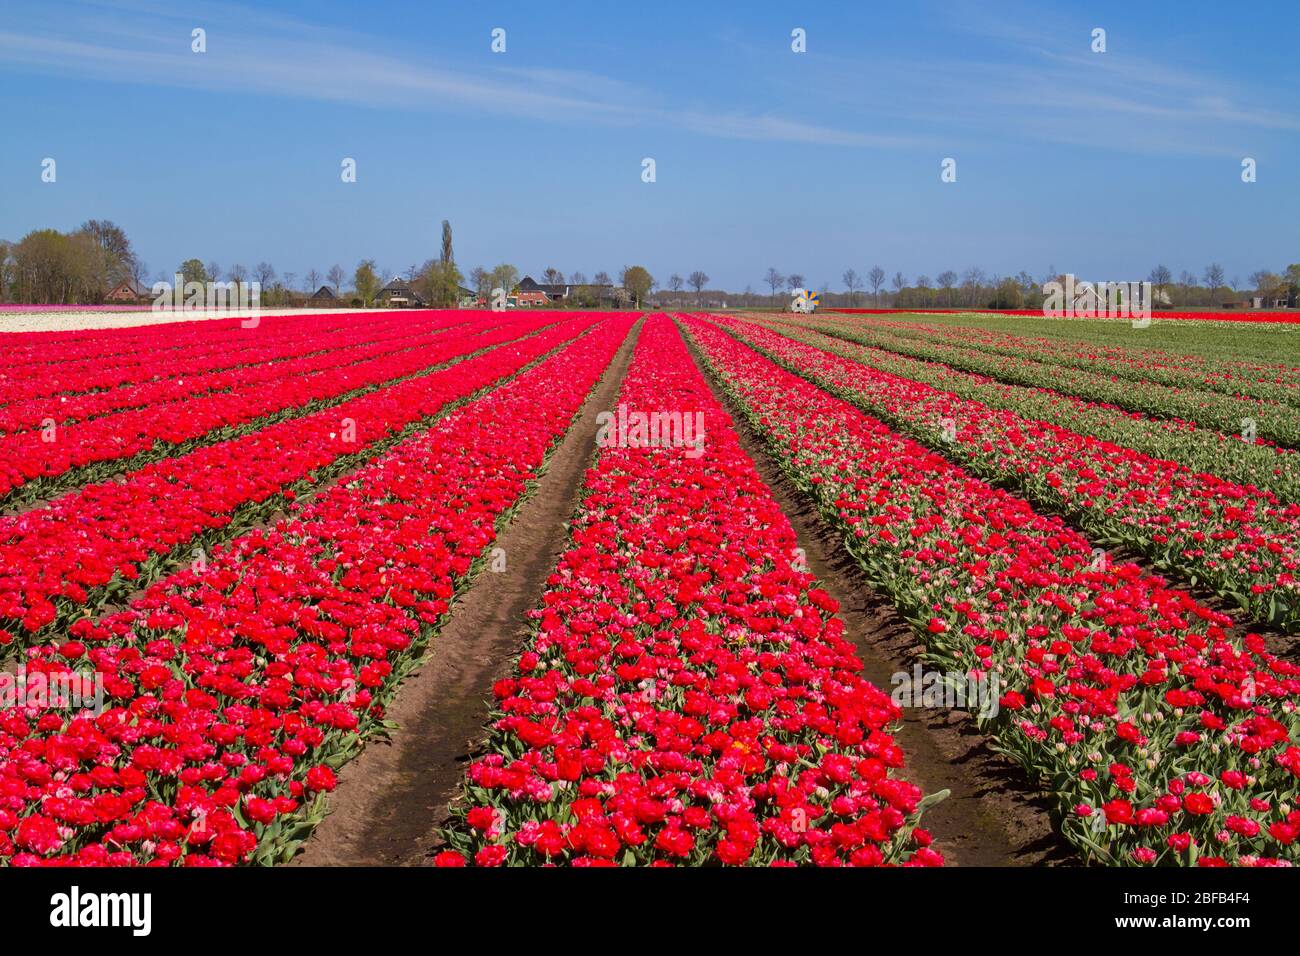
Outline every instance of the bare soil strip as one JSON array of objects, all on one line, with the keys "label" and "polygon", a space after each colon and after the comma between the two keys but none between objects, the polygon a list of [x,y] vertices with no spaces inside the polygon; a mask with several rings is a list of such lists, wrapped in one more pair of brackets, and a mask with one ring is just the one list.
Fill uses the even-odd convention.
[{"label": "bare soil strip", "polygon": [[339,785],[329,799],[330,813],[309,838],[291,865],[417,865],[426,864],[437,841],[435,830],[448,817],[447,806],[460,786],[470,754],[483,742],[492,683],[508,674],[528,632],[526,612],[539,605],[547,579],[568,544],[568,523],[577,506],[584,475],[595,453],[596,415],[611,408],[629,365],[639,326],[627,338],[509,525],[499,535],[494,546],[504,549],[508,566],[502,574],[484,570],[458,599],[450,622],[433,640],[421,668],[405,682],[386,716],[398,726],[386,740],[374,740],[340,772]]},{"label": "bare soil strip", "polygon": [[[895,736],[907,759],[903,776],[930,794],[948,788],[950,797],[926,811],[922,821],[950,865],[969,866],[1079,865],[1080,860],[1051,824],[1051,798],[1029,780],[1021,767],[989,748],[988,739],[964,711],[909,707]],[[785,477],[721,389],[700,364],[698,351],[688,339],[691,351],[717,399],[730,411],[739,440],[794,528],[810,570],[841,606],[840,615],[864,665],[862,675],[886,692],[892,690],[891,675],[901,671],[911,673],[925,647],[889,602],[871,587],[835,532],[822,521],[815,507]]]}]

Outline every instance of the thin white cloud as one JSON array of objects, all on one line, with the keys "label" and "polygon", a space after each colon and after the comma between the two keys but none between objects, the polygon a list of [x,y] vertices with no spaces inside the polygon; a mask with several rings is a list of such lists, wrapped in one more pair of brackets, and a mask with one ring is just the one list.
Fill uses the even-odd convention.
[{"label": "thin white cloud", "polygon": [[778,140],[784,142],[886,149],[914,146],[924,141],[917,137],[904,137],[836,129],[772,116],[761,116],[693,111],[683,111],[671,114],[681,126],[696,132],[739,139],[758,140]]},{"label": "thin white cloud", "polygon": [[[1142,153],[1232,155],[1266,135],[1300,132],[1300,117],[1289,98],[1278,98],[1278,90],[1244,88],[1213,73],[1214,63],[1195,68],[1164,63],[1158,51],[1145,49],[1139,54],[1113,48],[1103,55],[1087,52],[1088,33],[1036,9],[1022,14],[1004,7],[994,16],[985,4],[943,4],[944,50],[968,51],[925,57],[895,55],[849,58],[820,53],[814,77],[786,77],[787,89],[814,83],[823,102],[846,111],[865,105],[878,120],[897,119],[921,135],[942,137],[951,144],[1034,140],[1095,146],[1102,149]],[[1063,47],[1063,37],[1073,38],[1070,49]]]},{"label": "thin white cloud", "polygon": [[[332,31],[222,4],[200,4],[187,16],[143,2],[128,7],[135,18],[128,24],[100,12],[96,4],[85,17],[42,18],[44,30],[0,30],[0,66],[120,82],[340,102],[368,108],[487,114],[548,123],[596,123],[614,126],[648,125],[682,129],[705,136],[821,145],[884,148],[909,143],[903,138],[871,135],[767,114],[755,115],[699,107],[684,109],[662,104],[655,94],[613,78],[585,71],[542,68],[432,65],[379,49],[374,39],[352,33],[342,37]],[[208,52],[200,57],[189,50],[189,23],[208,24]]]},{"label": "thin white cloud", "polygon": [[[734,36],[725,38],[730,49],[753,62],[758,84],[752,95],[774,104],[814,102],[820,116],[835,116],[834,122],[783,114],[778,107],[746,111],[705,101],[672,103],[658,90],[587,70],[516,66],[484,51],[479,61],[462,51],[454,63],[438,48],[417,56],[400,36],[395,42],[360,31],[344,31],[252,7],[210,0],[164,3],[153,0],[83,0],[59,6],[43,3],[25,17],[17,10],[0,30],[0,67],[119,82],[343,103],[371,109],[487,115],[540,123],[679,130],[713,138],[880,150],[926,147],[947,149],[1022,141],[1061,142],[1129,152],[1230,154],[1267,133],[1300,131],[1300,115],[1208,74],[1114,51],[1103,56],[1061,51],[1062,24],[1027,17],[990,17],[983,7],[947,10],[949,29],[972,40],[969,55],[922,57],[883,54],[849,59],[822,53],[799,71],[771,70],[767,53]],[[209,53],[199,57],[188,52],[189,29],[200,22],[209,28]]]}]

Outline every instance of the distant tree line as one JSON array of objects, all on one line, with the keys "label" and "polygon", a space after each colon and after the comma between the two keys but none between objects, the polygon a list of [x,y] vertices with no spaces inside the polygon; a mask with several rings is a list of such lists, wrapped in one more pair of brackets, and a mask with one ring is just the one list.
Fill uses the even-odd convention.
[{"label": "distant tree line", "polygon": [[[961,273],[945,269],[933,278],[923,273],[911,281],[901,272],[895,272],[886,285],[886,272],[876,265],[862,277],[851,267],[842,274],[843,295],[832,295],[832,303],[837,305],[903,308],[957,308],[1040,309],[1044,301],[1043,284],[1065,279],[1053,266],[1038,280],[1025,270],[1013,276],[991,275],[974,266]],[[1251,274],[1244,284],[1238,276],[1226,277],[1222,266],[1213,262],[1198,274],[1184,269],[1176,279],[1165,265],[1156,265],[1145,278],[1150,281],[1156,307],[1171,308],[1238,307],[1259,296],[1265,306],[1300,306],[1300,264],[1291,264],[1278,274],[1264,269]],[[764,281],[771,287],[773,301],[782,284],[791,289],[802,286],[802,275],[784,276],[770,267]],[[1133,277],[1077,275],[1077,279],[1095,281],[1137,281]]]},{"label": "distant tree line", "polygon": [[112,222],[91,219],[67,234],[54,229],[33,230],[16,242],[0,241],[0,301],[43,304],[99,303],[113,286],[127,279],[142,277],[145,267],[135,254],[124,231]]},{"label": "distant tree line", "polygon": [[[541,273],[542,284],[571,287],[565,305],[573,307],[713,306],[725,303],[741,307],[782,306],[796,288],[820,291],[823,305],[847,307],[1041,309],[1044,283],[1064,278],[1054,267],[1037,279],[1025,271],[1006,276],[976,267],[910,278],[875,265],[861,274],[851,267],[843,272],[838,292],[830,282],[810,283],[802,273],[769,267],[761,279],[767,296],[749,286],[742,292],[706,291],[710,278],[703,270],[671,274],[663,284],[641,265],[623,266],[615,283],[607,272],[565,274],[553,266]],[[147,267],[135,252],[124,230],[112,221],[90,219],[66,234],[55,229],[33,230],[16,242],[0,241],[0,302],[43,304],[98,304],[118,284],[130,279],[148,288]],[[322,273],[313,267],[300,277],[292,271],[279,274],[271,262],[261,261],[251,268],[238,263],[223,271],[218,263],[189,257],[172,273],[160,272],[155,278],[171,283],[177,271],[185,282],[258,282],[263,306],[299,304],[325,284],[339,301],[370,307],[395,275],[369,258],[361,261],[352,273],[350,295],[344,295],[345,269],[336,263]],[[1300,307],[1300,262],[1278,270],[1259,269],[1244,282],[1237,276],[1227,277],[1222,266],[1213,262],[1198,273],[1184,269],[1176,276],[1162,263],[1148,273],[1157,307],[1194,308],[1241,305],[1256,297],[1265,307]],[[455,261],[451,224],[443,219],[439,255],[407,269],[401,277],[431,306],[446,307],[460,303],[464,282],[477,298],[487,301],[493,289],[515,292],[522,273],[507,262],[488,270],[479,265],[463,276]],[[1135,277],[1076,275],[1079,280],[1130,281]]]},{"label": "distant tree line", "polygon": [[[617,307],[634,307],[646,300],[652,290],[658,287],[658,283],[644,266],[623,266],[616,285],[606,271],[598,271],[589,279],[583,271],[575,271],[567,276],[560,270],[550,266],[542,272],[539,282],[544,285],[568,287],[570,296],[563,304],[569,307],[594,308],[611,304]],[[488,302],[494,289],[501,289],[508,295],[516,293],[522,274],[513,264],[503,263],[490,270],[478,266],[471,270],[468,277],[471,290],[480,298]]]}]

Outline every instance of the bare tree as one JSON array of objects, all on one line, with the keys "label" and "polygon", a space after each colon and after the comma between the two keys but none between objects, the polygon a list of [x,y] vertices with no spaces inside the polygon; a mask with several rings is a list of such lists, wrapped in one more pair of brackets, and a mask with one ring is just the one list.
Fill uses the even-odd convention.
[{"label": "bare tree", "polygon": [[805,279],[803,275],[796,273],[792,273],[786,277],[786,282],[788,290],[792,291],[795,289],[804,287]]},{"label": "bare tree", "polygon": [[276,275],[276,271],[270,263],[265,261],[260,261],[254,268],[254,275],[260,287],[265,290],[269,289]]},{"label": "bare tree", "polygon": [[775,303],[777,290],[780,289],[786,280],[784,276],[773,267],[769,267],[764,278],[765,283],[769,285],[771,291],[773,304]]},{"label": "bare tree", "polygon": [[849,268],[843,273],[842,278],[843,283],[848,293],[850,306],[856,305],[855,296],[856,290],[862,287],[861,279],[853,268]]},{"label": "bare tree", "polygon": [[668,288],[674,292],[680,292],[684,283],[682,277],[676,273],[672,273],[668,280]]},{"label": "bare tree", "polygon": [[345,272],[340,265],[334,264],[328,271],[326,275],[326,279],[333,287],[336,297],[341,291],[341,286],[346,276]]},{"label": "bare tree", "polygon": [[910,299],[908,304],[916,306],[929,307],[935,304],[935,295],[932,285],[932,279],[927,275],[923,273],[915,278],[914,287],[917,291],[915,296]]},{"label": "bare tree", "polygon": [[284,287],[290,291],[295,291],[295,284],[297,277],[295,272],[289,271],[291,272],[285,272],[282,277]]},{"label": "bare tree", "polygon": [[1225,285],[1225,275],[1223,267],[1219,264],[1213,263],[1205,267],[1203,277],[1206,285],[1212,292],[1219,289]]},{"label": "bare tree", "polygon": [[891,281],[891,284],[895,294],[895,302],[902,289],[906,286],[907,282],[906,278],[901,271],[896,271]]},{"label": "bare tree", "polygon": [[102,264],[105,272],[105,285],[114,285],[131,276],[131,263],[135,256],[131,243],[124,230],[111,221],[90,219],[81,225],[78,232],[89,237],[102,252],[103,256]]},{"label": "bare tree", "polygon": [[1148,278],[1154,288],[1159,289],[1163,289],[1172,283],[1172,275],[1168,267],[1162,264],[1158,264],[1151,271]]},{"label": "bare tree", "polygon": [[697,296],[709,281],[709,276],[701,270],[695,270],[688,276],[687,281]]},{"label": "bare tree", "polygon": [[873,297],[875,298],[877,306],[879,306],[879,290],[884,283],[886,278],[886,273],[879,265],[875,265],[870,270],[867,277],[867,281],[871,285]]},{"label": "bare tree", "polygon": [[583,286],[587,285],[587,277],[582,271],[574,271],[569,278],[570,284],[577,286]]},{"label": "bare tree", "polygon": [[564,277],[563,273],[553,267],[548,267],[543,274],[544,283],[551,285],[564,285]]},{"label": "bare tree", "polygon": [[218,261],[212,260],[205,265],[205,270],[210,280],[214,282],[219,281],[222,271]]},{"label": "bare tree", "polygon": [[306,273],[307,293],[314,293],[319,289],[322,279],[321,273],[313,267]]},{"label": "bare tree", "polygon": [[946,270],[938,275],[937,280],[939,288],[943,290],[943,296],[945,305],[952,306],[952,291],[957,281],[958,277],[955,271],[950,270]]},{"label": "bare tree", "polygon": [[241,264],[235,264],[228,270],[227,275],[228,279],[235,282],[238,286],[242,286],[248,274],[248,270]]}]

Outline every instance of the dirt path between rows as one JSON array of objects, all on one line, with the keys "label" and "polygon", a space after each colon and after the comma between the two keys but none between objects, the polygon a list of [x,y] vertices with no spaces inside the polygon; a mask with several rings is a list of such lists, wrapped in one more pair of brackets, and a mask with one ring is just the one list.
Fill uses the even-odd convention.
[{"label": "dirt path between rows", "polygon": [[437,841],[435,831],[448,817],[448,805],[460,786],[470,754],[484,739],[492,683],[508,674],[527,634],[526,612],[539,605],[547,579],[568,542],[568,524],[577,505],[583,476],[595,453],[596,415],[611,408],[625,376],[639,330],[635,326],[551,458],[531,494],[494,544],[505,551],[508,566],[503,573],[482,572],[458,599],[449,624],[433,638],[422,667],[402,686],[386,716],[399,726],[387,740],[374,740],[339,772],[339,785],[329,800],[330,811],[290,865],[420,865],[428,862]]},{"label": "dirt path between rows", "polygon": [[[1051,825],[1051,799],[1030,781],[1019,766],[990,749],[987,738],[965,712],[908,707],[895,739],[905,753],[904,777],[930,794],[948,788],[951,796],[925,812],[921,825],[935,836],[935,844],[950,865],[977,866],[1079,865],[1079,857]],[[727,397],[701,366],[716,399],[729,411],[742,448],[751,459],[793,527],[811,572],[840,604],[840,615],[864,665],[862,675],[887,693],[892,687],[891,675],[900,671],[911,672],[925,648],[890,603],[869,584],[835,532],[824,523],[811,502],[787,480]],[[699,352],[687,341],[699,367]]]}]

